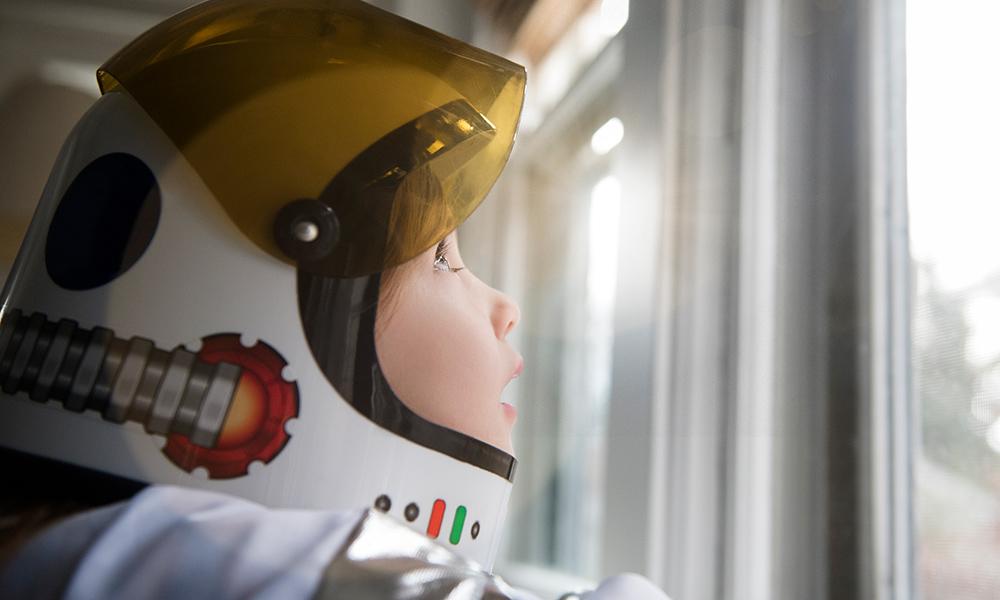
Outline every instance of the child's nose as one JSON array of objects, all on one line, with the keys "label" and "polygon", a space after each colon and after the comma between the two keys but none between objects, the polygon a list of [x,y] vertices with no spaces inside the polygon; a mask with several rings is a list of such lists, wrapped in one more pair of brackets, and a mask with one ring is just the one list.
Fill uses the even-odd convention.
[{"label": "child's nose", "polygon": [[515,301],[501,292],[491,288],[494,295],[494,303],[491,317],[495,333],[498,339],[505,339],[510,332],[517,324],[520,318],[520,311],[519,307]]}]

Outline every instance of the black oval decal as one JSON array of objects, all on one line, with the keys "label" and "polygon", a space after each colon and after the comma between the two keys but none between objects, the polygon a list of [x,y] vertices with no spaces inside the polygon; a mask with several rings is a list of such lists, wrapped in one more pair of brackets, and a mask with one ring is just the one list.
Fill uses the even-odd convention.
[{"label": "black oval decal", "polygon": [[88,290],[107,284],[122,274],[135,264],[149,245],[157,226],[161,208],[160,192],[154,175],[143,161],[130,154],[114,153],[98,157],[79,173],[67,190],[55,212],[46,238],[45,259],[48,274],[56,284],[69,290]]}]

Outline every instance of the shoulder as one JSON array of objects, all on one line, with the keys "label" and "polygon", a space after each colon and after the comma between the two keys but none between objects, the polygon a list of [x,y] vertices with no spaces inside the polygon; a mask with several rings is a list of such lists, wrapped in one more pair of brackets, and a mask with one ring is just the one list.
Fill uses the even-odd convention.
[{"label": "shoulder", "polygon": [[73,516],[42,533],[20,550],[0,576],[0,597],[47,597],[60,597],[60,590],[69,598],[140,598],[161,597],[210,598],[309,598],[315,591],[323,570],[365,513],[362,511],[276,510],[223,494],[165,486],[152,486],[127,502]]}]

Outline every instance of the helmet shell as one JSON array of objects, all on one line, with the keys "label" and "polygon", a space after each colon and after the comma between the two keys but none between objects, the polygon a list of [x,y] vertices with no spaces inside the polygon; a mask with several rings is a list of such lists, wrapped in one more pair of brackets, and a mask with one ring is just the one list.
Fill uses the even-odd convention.
[{"label": "helmet shell", "polygon": [[[144,482],[174,484],[226,492],[276,507],[352,508],[374,504],[488,567],[495,557],[515,464],[514,458],[477,440],[422,422],[430,437],[452,439],[448,447],[430,447],[364,413],[317,354],[317,337],[304,331],[302,278],[365,283],[377,293],[378,273],[421,252],[458,225],[485,196],[509,155],[523,96],[524,71],[518,66],[359,2],[307,0],[211,1],[191,8],[145,34],[106,63],[98,74],[104,94],[78,124],[61,151],[0,300],[0,446]],[[316,255],[295,257],[276,242],[280,214],[303,205],[333,216],[338,240]],[[445,191],[434,226],[408,230],[407,205],[394,190],[415,171],[431,172]],[[349,359],[377,366],[377,357],[352,342],[342,344]],[[371,322],[376,302],[354,304]]]}]

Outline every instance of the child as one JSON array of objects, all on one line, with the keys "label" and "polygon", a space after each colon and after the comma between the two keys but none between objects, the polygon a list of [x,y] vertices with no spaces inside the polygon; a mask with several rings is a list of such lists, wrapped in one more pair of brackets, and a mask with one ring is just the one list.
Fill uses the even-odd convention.
[{"label": "child", "polygon": [[211,0],[185,11],[143,35],[102,66],[98,74],[103,95],[66,141],[0,301],[0,443],[8,485],[0,596],[33,598],[272,597],[277,598],[514,597],[518,594],[490,574],[516,464],[509,439],[516,413],[499,395],[522,365],[505,338],[518,319],[517,305],[464,270],[452,232],[485,197],[509,155],[523,97],[524,71],[518,66],[353,0]]}]

